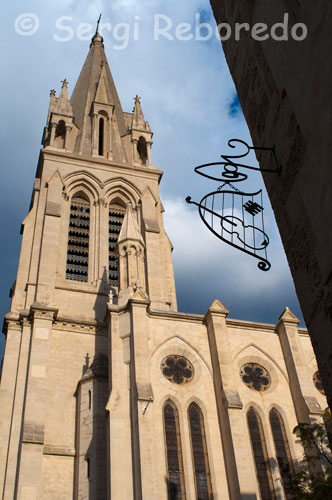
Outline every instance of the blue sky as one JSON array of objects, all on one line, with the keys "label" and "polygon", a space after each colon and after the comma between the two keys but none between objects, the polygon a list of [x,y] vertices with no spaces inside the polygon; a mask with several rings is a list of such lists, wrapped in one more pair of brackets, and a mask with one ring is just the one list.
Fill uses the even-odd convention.
[{"label": "blue sky", "polygon": [[[111,23],[111,29],[104,28],[105,49],[124,110],[131,112],[135,95],[141,96],[143,111],[154,133],[152,163],[165,172],[160,188],[165,214],[166,229],[175,248],[173,253],[179,311],[204,313],[216,297],[230,309],[230,317],[275,323],[286,304],[299,318],[301,314],[273,215],[265,195],[265,224],[271,240],[269,251],[272,268],[266,273],[258,270],[256,261],[217,240],[203,225],[195,208],[184,201],[189,194],[197,201],[210,190],[217,189],[214,184],[193,173],[194,166],[216,160],[227,151],[227,139],[237,137],[251,142],[249,134],[224,57],[220,43],[214,35],[210,40],[196,40],[194,27],[189,33],[194,35],[191,41],[179,41],[174,35],[179,22],[194,25],[197,17],[215,27],[208,0],[174,1],[147,0],[81,1],[61,0],[57,2],[35,0],[3,5],[1,66],[3,70],[0,86],[2,101],[2,112],[0,116],[0,143],[2,154],[1,210],[2,224],[0,311],[2,317],[10,310],[8,292],[15,278],[20,246],[19,226],[27,213],[36,169],[41,137],[47,114],[50,89],[55,88],[58,96],[62,80],[66,78],[72,91],[89,49],[89,41],[78,39],[90,36],[88,23],[95,26],[99,13],[103,13],[102,23]],[[157,15],[167,17],[173,25],[169,32],[173,40],[160,36],[158,41],[153,38]],[[39,17],[39,28],[31,37],[17,33],[30,30],[30,21],[14,21],[25,13]],[[258,189],[263,185],[259,173],[253,173],[247,187]],[[124,29],[118,23],[129,23],[127,48],[119,49]],[[55,40],[73,34],[69,41]],[[135,22],[139,40],[134,40]],[[203,38],[208,31],[203,29],[200,34]]]}]

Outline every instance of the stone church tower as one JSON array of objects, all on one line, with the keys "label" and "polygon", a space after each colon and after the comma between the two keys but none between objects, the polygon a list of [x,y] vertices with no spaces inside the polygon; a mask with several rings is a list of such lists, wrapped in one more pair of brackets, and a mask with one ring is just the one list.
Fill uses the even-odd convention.
[{"label": "stone church tower", "polygon": [[227,319],[228,312],[217,299],[204,316],[178,313],[177,308],[170,243],[163,226],[163,210],[158,187],[162,174],[151,162],[152,133],[142,111],[140,98],[136,97],[132,114],[123,112],[104,51],[103,39],[97,32],[92,41],[89,53],[70,100],[65,79],[59,97],[51,90],[49,111],[29,212],[22,225],[23,239],[16,283],[13,287],[11,311],[5,318],[6,347],[0,393],[0,488],[3,500],[80,500],[253,499],[288,498],[290,478],[302,453],[292,434],[293,427],[299,422],[318,418],[326,404],[308,334],[298,327],[298,321],[286,307],[276,326]]}]

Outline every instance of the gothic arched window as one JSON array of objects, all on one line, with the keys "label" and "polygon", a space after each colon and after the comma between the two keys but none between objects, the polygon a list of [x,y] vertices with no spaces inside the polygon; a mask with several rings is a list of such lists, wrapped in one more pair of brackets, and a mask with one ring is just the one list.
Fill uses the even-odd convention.
[{"label": "gothic arched window", "polygon": [[90,210],[90,203],[82,193],[72,198],[70,208],[70,214],[68,238],[67,258],[66,269],[66,279],[84,282],[88,282],[88,269],[89,247]]},{"label": "gothic arched window", "polygon": [[281,416],[277,410],[274,407],[270,412],[270,421],[276,453],[277,460],[284,487],[286,498],[293,498],[292,489],[292,479],[293,465],[289,445],[283,420]]},{"label": "gothic arched window", "polygon": [[176,407],[169,399],[165,404],[163,409],[164,417],[164,426],[166,450],[168,481],[168,500],[185,500],[186,496],[185,494],[184,475],[179,424],[178,412]]},{"label": "gothic arched window", "polygon": [[103,156],[104,154],[104,128],[105,130],[104,122],[104,118],[100,117],[99,120],[99,129],[98,148],[98,154],[99,156]]},{"label": "gothic arched window", "polygon": [[203,416],[201,411],[197,404],[193,403],[188,407],[188,414],[190,429],[191,440],[196,491],[196,496],[198,500],[212,500],[213,498],[211,481],[209,467],[206,441]]},{"label": "gothic arched window", "polygon": [[126,210],[118,204],[111,204],[109,208],[109,282],[111,286],[119,286],[119,265],[118,256],[116,251],[116,247],[118,239],[121,229]]},{"label": "gothic arched window", "polygon": [[251,407],[247,414],[247,419],[252,448],[253,452],[256,471],[261,496],[261,500],[275,500],[275,495],[267,452],[263,428],[261,420],[256,411]]}]

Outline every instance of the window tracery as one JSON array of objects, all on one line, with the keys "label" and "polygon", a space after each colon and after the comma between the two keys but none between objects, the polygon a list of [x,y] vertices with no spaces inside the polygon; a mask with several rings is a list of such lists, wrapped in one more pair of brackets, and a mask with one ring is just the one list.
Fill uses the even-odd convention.
[{"label": "window tracery", "polygon": [[254,363],[248,363],[243,365],[240,372],[240,376],[245,385],[251,389],[262,392],[266,391],[270,387],[271,383],[271,378],[268,372],[265,368],[258,364]]},{"label": "window tracery", "polygon": [[161,366],[161,370],[164,376],[171,382],[175,383],[179,385],[188,383],[193,379],[194,373],[194,369],[192,365],[189,360],[182,356],[176,355],[170,355],[163,359]]}]

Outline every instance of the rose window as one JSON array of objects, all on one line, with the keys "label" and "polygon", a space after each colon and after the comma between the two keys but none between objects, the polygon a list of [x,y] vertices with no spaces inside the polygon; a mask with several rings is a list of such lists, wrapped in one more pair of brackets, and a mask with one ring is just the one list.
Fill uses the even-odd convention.
[{"label": "rose window", "polygon": [[321,379],[321,377],[319,371],[317,371],[313,376],[313,382],[316,388],[321,394],[325,395],[325,393]]},{"label": "rose window", "polygon": [[251,389],[262,392],[267,390],[270,386],[271,382],[271,378],[267,370],[263,367],[255,363],[248,363],[242,367],[240,372],[240,376],[243,382]]},{"label": "rose window", "polygon": [[161,370],[164,376],[171,382],[178,384],[185,384],[191,381],[194,375],[194,369],[192,365],[189,360],[184,357],[177,355],[173,355],[165,357],[161,364]]}]

